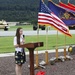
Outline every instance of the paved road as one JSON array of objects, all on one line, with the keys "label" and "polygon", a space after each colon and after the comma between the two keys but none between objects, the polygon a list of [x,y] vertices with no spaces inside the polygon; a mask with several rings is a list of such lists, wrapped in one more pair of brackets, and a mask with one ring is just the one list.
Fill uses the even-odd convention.
[{"label": "paved road", "polygon": [[[0,36],[15,36],[15,32],[17,31],[0,31]],[[24,33],[23,31],[24,35],[37,35],[37,31],[24,31]],[[49,36],[50,35],[54,35],[58,33],[57,32],[56,30],[52,30],[48,31]],[[44,31],[40,30],[39,33],[39,35],[46,35],[46,31]],[[75,30],[70,30],[71,35],[72,34],[75,34]],[[60,32],[58,34],[62,34]]]}]

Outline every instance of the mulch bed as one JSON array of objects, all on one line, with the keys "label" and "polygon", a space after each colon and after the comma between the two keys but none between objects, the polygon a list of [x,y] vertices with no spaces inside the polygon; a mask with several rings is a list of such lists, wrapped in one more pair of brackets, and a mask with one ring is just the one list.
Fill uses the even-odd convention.
[{"label": "mulch bed", "polygon": [[[37,72],[40,71],[44,71],[47,73],[44,75],[75,75],[75,55],[71,55],[72,58],[73,56],[73,60],[69,60],[62,62],[57,62],[53,65],[49,65],[51,64],[45,66],[46,68],[45,69],[39,68],[41,69],[36,69],[35,72],[35,75],[36,75]],[[14,57],[1,57],[0,60],[0,75],[16,75],[15,72],[15,62]],[[26,56],[27,60],[27,61],[23,66],[23,75],[30,75],[30,71],[28,67],[29,63],[29,57],[27,54],[27,58]],[[39,62],[42,62],[40,61],[45,60],[45,54],[39,54]],[[51,53],[50,55],[49,53],[49,60],[50,58],[55,56],[55,53]],[[63,55],[63,53],[59,53],[59,57],[61,55]]]}]

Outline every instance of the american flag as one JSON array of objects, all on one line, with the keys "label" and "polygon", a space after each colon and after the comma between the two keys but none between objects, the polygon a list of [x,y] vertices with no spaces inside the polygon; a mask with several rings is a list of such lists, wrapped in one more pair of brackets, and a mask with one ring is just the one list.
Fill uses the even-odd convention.
[{"label": "american flag", "polygon": [[69,36],[71,36],[70,32],[69,34],[69,29],[68,28],[63,21],[59,18],[47,7],[45,3],[41,1],[40,4],[40,6],[38,14],[38,25],[46,25],[51,26],[55,28],[61,32]]}]

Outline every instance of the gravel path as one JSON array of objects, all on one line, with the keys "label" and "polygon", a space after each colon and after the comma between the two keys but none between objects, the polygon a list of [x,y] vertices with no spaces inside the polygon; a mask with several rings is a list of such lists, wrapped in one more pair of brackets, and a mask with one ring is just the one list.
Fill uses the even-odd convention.
[{"label": "gravel path", "polygon": [[[40,71],[44,71],[47,73],[44,75],[75,75],[75,55],[70,56],[73,57],[73,60],[69,60],[62,62],[58,62],[54,64],[56,65],[48,65],[44,66],[47,68],[43,69],[37,69],[35,70],[35,75],[36,75],[37,72]],[[0,60],[0,75],[15,75],[15,62],[14,57],[1,57]],[[27,60],[27,61],[23,66],[23,75],[30,75],[30,71],[28,67],[29,61],[29,57],[27,54],[27,58],[26,56]],[[46,56],[43,54],[39,54],[39,61],[41,61],[45,59],[44,57]],[[49,55],[49,59],[52,57],[56,56],[54,55],[56,54],[52,53],[50,54]],[[64,54],[60,53],[59,56]]]}]

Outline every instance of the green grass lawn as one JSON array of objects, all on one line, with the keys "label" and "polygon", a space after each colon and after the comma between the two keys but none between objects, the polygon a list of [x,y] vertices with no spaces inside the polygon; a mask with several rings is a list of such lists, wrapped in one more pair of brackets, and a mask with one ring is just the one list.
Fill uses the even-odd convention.
[{"label": "green grass lawn", "polygon": [[[48,35],[48,39],[47,44],[46,43],[46,36],[44,35],[40,36],[26,36],[25,39],[26,44],[27,43],[31,42],[35,42],[39,41],[44,42],[44,46],[37,49],[40,50],[46,50],[46,45],[47,45],[48,48],[47,49],[50,50],[56,48],[53,46],[56,46],[56,39],[58,41],[58,45],[58,46],[62,46],[65,45],[65,36],[64,35],[60,35],[58,36],[58,40],[56,38],[56,35]],[[0,53],[14,52],[15,50],[13,44],[13,38],[15,37],[0,37]],[[66,37],[66,45],[75,44],[75,36],[74,34],[72,38],[68,37]],[[28,51],[27,48],[26,50]]]},{"label": "green grass lawn", "polygon": [[[33,30],[33,25],[20,25],[16,26],[9,26],[8,32],[9,31],[17,31],[15,30],[19,27],[22,27],[24,31],[25,30]],[[4,31],[4,29],[0,29],[0,31]]]},{"label": "green grass lawn", "polygon": [[33,30],[33,25],[20,25],[18,26],[10,26],[9,31],[13,31],[17,29],[18,27],[22,27],[24,31],[25,30]]}]

